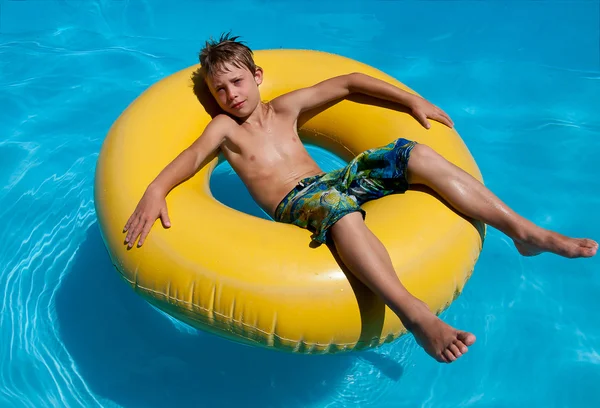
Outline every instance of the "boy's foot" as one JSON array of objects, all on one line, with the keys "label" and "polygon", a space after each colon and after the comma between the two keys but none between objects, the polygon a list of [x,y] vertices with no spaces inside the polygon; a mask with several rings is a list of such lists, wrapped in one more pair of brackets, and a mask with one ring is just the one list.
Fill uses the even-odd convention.
[{"label": "boy's foot", "polygon": [[544,252],[551,252],[567,258],[591,257],[596,254],[598,247],[598,243],[589,239],[584,239],[570,238],[554,232],[546,230],[544,230],[537,236],[533,236],[526,240],[514,240],[515,245],[521,255],[528,256],[534,256]]},{"label": "boy's foot", "polygon": [[456,360],[468,351],[468,347],[475,343],[476,337],[471,333],[457,330],[445,323],[431,312],[425,303],[417,300],[419,304],[415,306],[413,322],[409,328],[419,345],[430,355],[440,362],[450,363]]}]

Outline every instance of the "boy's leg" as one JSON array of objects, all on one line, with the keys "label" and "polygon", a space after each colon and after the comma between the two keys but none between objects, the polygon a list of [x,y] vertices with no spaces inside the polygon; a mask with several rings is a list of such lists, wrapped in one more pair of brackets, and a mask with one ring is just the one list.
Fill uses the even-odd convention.
[{"label": "boy's leg", "polygon": [[595,256],[599,244],[589,239],[573,239],[541,228],[517,214],[496,197],[493,193],[477,180],[463,170],[449,162],[432,149],[425,145],[419,144],[413,148],[408,163],[408,180],[410,184],[423,184],[431,188],[452,205],[455,209],[469,217],[480,220],[498,229],[513,239],[514,243],[521,254],[529,256],[548,251],[570,258]]},{"label": "boy's leg", "polygon": [[411,331],[420,345],[431,355],[439,361],[450,362],[467,352],[467,347],[475,343],[475,336],[470,333],[456,330],[442,321],[430,311],[425,304],[410,294],[401,283],[396,274],[387,251],[381,242],[365,225],[361,213],[355,212],[344,216],[333,225],[329,230],[337,251],[344,265],[358,278],[375,293],[381,297],[384,301],[399,317],[407,329]]}]

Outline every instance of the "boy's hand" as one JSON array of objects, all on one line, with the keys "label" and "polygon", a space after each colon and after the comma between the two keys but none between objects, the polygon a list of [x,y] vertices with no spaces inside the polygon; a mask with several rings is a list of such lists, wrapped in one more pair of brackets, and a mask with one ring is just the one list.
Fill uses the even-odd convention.
[{"label": "boy's hand", "polygon": [[171,226],[167,210],[166,201],[164,195],[151,188],[148,188],[131,216],[125,226],[123,232],[128,232],[124,242],[130,249],[134,244],[139,235],[140,237],[137,246],[141,247],[145,239],[153,225],[156,219],[160,217],[164,228],[168,228]]},{"label": "boy's hand", "polygon": [[411,105],[410,107],[412,111],[412,113],[421,124],[427,129],[429,129],[431,125],[427,119],[433,119],[437,121],[442,123],[451,128],[453,127],[453,122],[447,114],[436,106],[421,97],[417,97]]}]

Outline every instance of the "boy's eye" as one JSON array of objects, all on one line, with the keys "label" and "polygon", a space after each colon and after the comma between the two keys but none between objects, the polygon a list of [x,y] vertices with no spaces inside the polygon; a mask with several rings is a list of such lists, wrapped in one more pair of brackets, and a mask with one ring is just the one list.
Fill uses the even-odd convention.
[{"label": "boy's eye", "polygon": [[240,80],[242,79],[238,79],[234,80],[234,84],[235,82],[236,84],[242,81]]}]

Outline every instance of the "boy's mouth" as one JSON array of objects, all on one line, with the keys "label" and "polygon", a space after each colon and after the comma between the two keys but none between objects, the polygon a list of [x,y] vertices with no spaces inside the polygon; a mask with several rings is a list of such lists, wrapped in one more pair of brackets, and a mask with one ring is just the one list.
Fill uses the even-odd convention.
[{"label": "boy's mouth", "polygon": [[236,104],[231,106],[233,108],[231,109],[236,109],[236,110],[241,108],[245,102],[246,101],[241,101],[243,102],[240,102]]}]

